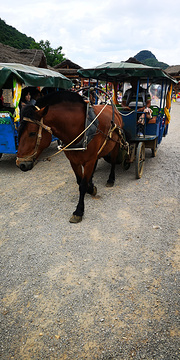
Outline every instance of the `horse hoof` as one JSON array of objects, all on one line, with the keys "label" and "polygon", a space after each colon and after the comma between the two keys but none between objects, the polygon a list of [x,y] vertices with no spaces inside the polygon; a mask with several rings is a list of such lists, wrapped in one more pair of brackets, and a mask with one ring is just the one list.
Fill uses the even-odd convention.
[{"label": "horse hoof", "polygon": [[82,216],[78,216],[73,214],[70,219],[69,222],[72,223],[78,223],[82,221]]},{"label": "horse hoof", "polygon": [[91,195],[94,196],[96,196],[97,192],[97,187],[95,186],[93,186],[93,191]]},{"label": "horse hoof", "polygon": [[114,186],[114,182],[107,182],[106,185],[106,187],[113,187]]}]

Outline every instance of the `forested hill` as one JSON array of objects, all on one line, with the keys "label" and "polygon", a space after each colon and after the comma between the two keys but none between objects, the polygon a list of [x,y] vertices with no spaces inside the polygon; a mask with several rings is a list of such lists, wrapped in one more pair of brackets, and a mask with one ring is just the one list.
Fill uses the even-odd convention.
[{"label": "forested hill", "polygon": [[6,24],[4,20],[0,19],[0,43],[19,49],[29,49],[32,42],[32,41],[36,41],[33,38],[29,37],[22,33],[18,31],[18,30],[11,26]]},{"label": "forested hill", "polygon": [[163,62],[158,61],[155,56],[151,51],[145,50],[143,50],[134,56],[137,60],[146,65],[154,67],[160,67],[162,69],[166,69],[169,65]]}]

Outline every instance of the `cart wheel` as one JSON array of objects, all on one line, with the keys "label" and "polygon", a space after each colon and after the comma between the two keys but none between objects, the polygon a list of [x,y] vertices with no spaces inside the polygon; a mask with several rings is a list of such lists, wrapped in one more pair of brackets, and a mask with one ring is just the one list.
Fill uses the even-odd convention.
[{"label": "cart wheel", "polygon": [[156,157],[157,153],[157,140],[156,138],[153,142],[153,148],[151,149],[152,151],[152,157]]},{"label": "cart wheel", "polygon": [[139,142],[137,149],[136,156],[136,162],[135,166],[136,176],[137,179],[140,179],[143,173],[143,170],[145,158],[145,143],[143,142]]}]

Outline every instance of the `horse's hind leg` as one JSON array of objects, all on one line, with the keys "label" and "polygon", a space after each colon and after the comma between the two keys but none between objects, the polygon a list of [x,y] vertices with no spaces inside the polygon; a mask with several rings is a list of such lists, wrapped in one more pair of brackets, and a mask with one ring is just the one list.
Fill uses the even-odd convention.
[{"label": "horse's hind leg", "polygon": [[112,187],[114,185],[115,179],[115,165],[113,162],[111,165],[111,169],[109,177],[106,184],[107,187]]},{"label": "horse's hind leg", "polygon": [[115,171],[116,161],[118,153],[119,148],[119,144],[117,143],[111,153],[111,169],[109,177],[106,184],[107,187],[112,187],[114,185],[115,179]]},{"label": "horse's hind leg", "polygon": [[97,193],[97,189],[95,185],[93,183],[93,177],[95,170],[96,169],[98,160],[96,160],[96,161],[93,172],[90,179],[88,183],[87,193],[93,196],[95,196]]}]

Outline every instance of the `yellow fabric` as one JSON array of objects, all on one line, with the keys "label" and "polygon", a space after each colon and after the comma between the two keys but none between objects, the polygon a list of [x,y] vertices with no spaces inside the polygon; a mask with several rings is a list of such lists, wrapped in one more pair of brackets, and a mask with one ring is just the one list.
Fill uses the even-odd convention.
[{"label": "yellow fabric", "polygon": [[172,87],[172,83],[170,87],[168,90],[166,98],[166,105],[164,109],[164,110],[166,117],[166,123],[165,123],[166,125],[170,123],[171,116],[170,115],[169,110],[171,106],[171,101]]},{"label": "yellow fabric", "polygon": [[15,113],[14,122],[16,122],[20,120],[20,110],[18,104],[19,106],[19,102],[21,97],[21,92],[22,88],[21,84],[19,84],[16,80],[15,78],[13,81],[13,104],[15,108]]},{"label": "yellow fabric", "polygon": [[117,97],[117,86],[118,86],[117,82],[113,82],[113,100],[114,104],[118,105],[116,104],[118,104]]}]

